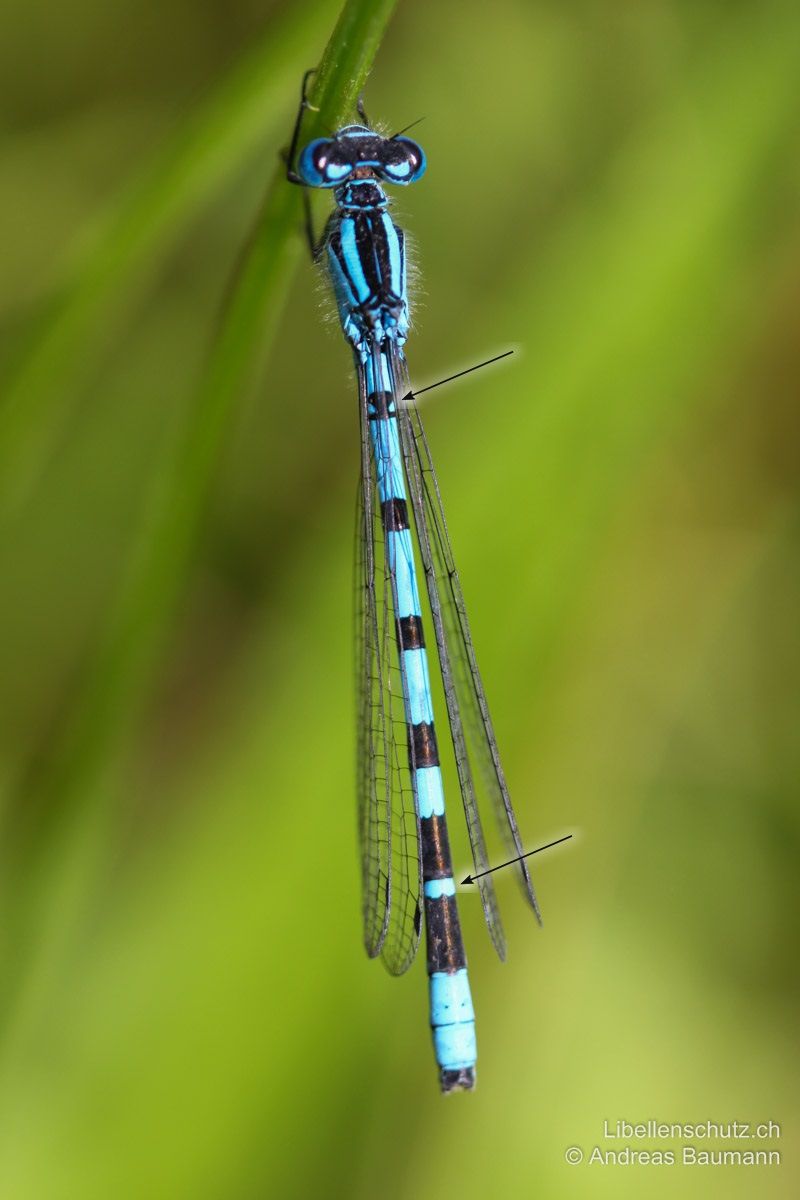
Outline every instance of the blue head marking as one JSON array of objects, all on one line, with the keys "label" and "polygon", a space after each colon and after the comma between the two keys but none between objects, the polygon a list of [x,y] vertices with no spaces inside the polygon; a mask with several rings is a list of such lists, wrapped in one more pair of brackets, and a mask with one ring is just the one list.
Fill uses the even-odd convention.
[{"label": "blue head marking", "polygon": [[391,184],[406,185],[419,179],[426,169],[425,154],[417,143],[406,137],[385,138],[361,125],[350,125],[339,130],[334,138],[317,138],[305,147],[298,160],[298,173],[308,186],[324,188],[338,187],[356,173],[358,178],[374,178]]}]

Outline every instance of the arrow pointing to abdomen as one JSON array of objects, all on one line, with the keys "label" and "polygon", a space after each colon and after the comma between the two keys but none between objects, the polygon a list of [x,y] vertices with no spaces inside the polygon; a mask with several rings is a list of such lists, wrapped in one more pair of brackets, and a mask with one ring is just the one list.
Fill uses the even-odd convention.
[{"label": "arrow pointing to abdomen", "polygon": [[462,885],[472,884],[477,879],[521,861],[526,858],[545,850],[572,838],[573,835],[570,834],[520,856],[474,876],[469,875],[461,881]]},{"label": "arrow pointing to abdomen", "polygon": [[451,376],[420,389],[408,391],[402,398],[402,402],[406,402],[422,394],[446,383],[498,361],[513,354],[514,350],[510,350],[483,362],[459,372]]}]

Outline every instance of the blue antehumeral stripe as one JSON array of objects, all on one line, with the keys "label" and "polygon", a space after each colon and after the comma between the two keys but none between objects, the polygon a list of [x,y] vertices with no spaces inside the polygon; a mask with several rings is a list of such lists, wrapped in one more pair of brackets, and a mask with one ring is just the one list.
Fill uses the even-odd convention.
[{"label": "blue antehumeral stripe", "polygon": [[404,295],[399,239],[394,225],[390,217],[384,213],[382,217],[382,221],[390,256],[390,288],[398,295]]},{"label": "blue antehumeral stripe", "polygon": [[370,288],[363,271],[356,241],[354,220],[349,217],[344,217],[340,224],[341,251],[345,261],[346,268],[353,282],[359,303],[364,303],[370,298]]}]

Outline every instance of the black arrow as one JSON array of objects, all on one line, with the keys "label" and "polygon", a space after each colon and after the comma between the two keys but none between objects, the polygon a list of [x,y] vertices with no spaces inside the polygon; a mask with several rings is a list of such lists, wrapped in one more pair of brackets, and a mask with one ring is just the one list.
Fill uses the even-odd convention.
[{"label": "black arrow", "polygon": [[462,885],[472,884],[476,879],[484,876],[521,861],[526,858],[570,839],[573,835],[570,834],[520,856],[474,876],[469,875],[461,881]]},{"label": "black arrow", "polygon": [[402,402],[408,401],[423,393],[483,367],[513,354],[514,350],[510,350],[465,370],[457,373],[438,382],[416,391],[410,391],[402,398]]}]

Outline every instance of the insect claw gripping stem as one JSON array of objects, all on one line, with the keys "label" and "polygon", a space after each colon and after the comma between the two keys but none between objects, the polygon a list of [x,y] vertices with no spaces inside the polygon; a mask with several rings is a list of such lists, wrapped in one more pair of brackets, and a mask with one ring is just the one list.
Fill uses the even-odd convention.
[{"label": "insect claw gripping stem", "polygon": [[281,159],[285,164],[287,169],[286,174],[287,181],[291,183],[305,186],[305,182],[299,174],[293,169],[296,157],[303,117],[306,111],[319,112],[319,108],[311,104],[307,97],[308,81],[316,72],[317,68],[310,68],[304,74],[301,89],[301,96],[288,150],[284,149],[280,152]]}]

